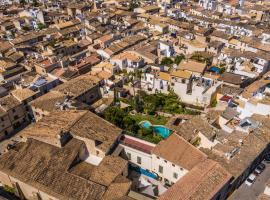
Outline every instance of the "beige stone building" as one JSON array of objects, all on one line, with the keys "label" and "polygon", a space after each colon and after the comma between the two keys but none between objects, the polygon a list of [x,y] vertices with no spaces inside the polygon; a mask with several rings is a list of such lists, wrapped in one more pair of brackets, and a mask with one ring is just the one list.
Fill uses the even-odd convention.
[{"label": "beige stone building", "polygon": [[117,156],[111,155],[118,140],[122,130],[105,121],[89,111],[55,111],[38,122],[28,127],[18,134],[23,140],[14,147],[0,157],[0,185],[8,186],[14,188],[16,195],[23,199],[42,199],[46,200],[67,199],[81,200],[104,199],[118,199],[125,198],[129,191],[131,183],[127,178],[127,161]]},{"label": "beige stone building", "polygon": [[0,100],[0,140],[3,139],[8,136],[14,131],[18,128],[27,123],[28,119],[26,115],[26,111],[22,103],[21,103],[14,97],[10,95],[3,97]]},{"label": "beige stone building", "polygon": [[36,121],[40,120],[43,117],[50,114],[53,110],[82,110],[89,109],[89,105],[94,103],[101,98],[100,83],[100,79],[96,77],[89,74],[85,74],[75,78],[56,87],[46,94],[38,98],[31,102],[31,107]]}]

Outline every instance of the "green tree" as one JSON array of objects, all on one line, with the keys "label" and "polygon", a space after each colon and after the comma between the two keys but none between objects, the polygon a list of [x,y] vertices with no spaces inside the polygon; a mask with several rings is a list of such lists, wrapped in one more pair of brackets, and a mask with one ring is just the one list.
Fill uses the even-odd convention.
[{"label": "green tree", "polygon": [[171,58],[167,57],[164,57],[161,62],[161,65],[169,65],[174,63],[174,62]]},{"label": "green tree", "polygon": [[21,28],[25,31],[28,31],[32,29],[28,26],[25,26]]},{"label": "green tree", "polygon": [[46,25],[42,23],[38,23],[37,25],[39,30],[41,30],[47,27],[46,26]]},{"label": "green tree", "polygon": [[143,112],[144,108],[143,101],[142,102],[139,95],[136,95],[134,98],[134,110],[135,108],[136,112],[140,113]]},{"label": "green tree", "polygon": [[225,67],[221,67],[220,70],[220,74],[224,73],[226,70],[226,68]]},{"label": "green tree", "polygon": [[191,59],[195,60],[202,63],[207,63],[205,64],[210,65],[211,63],[211,62],[210,58],[205,57],[200,54],[201,53],[196,52],[192,54]]},{"label": "green tree", "polygon": [[15,193],[15,189],[7,185],[4,185],[3,190],[8,193],[13,194]]},{"label": "green tree", "polygon": [[123,121],[124,125],[126,130],[134,133],[138,133],[137,132],[139,129],[140,128],[135,119],[134,119],[130,116],[129,115],[125,117],[124,116]]},{"label": "green tree", "polygon": [[151,137],[146,137],[146,140],[153,143],[157,144],[161,141],[163,140],[162,136],[158,135],[154,135]]},{"label": "green tree", "polygon": [[174,58],[174,63],[178,65],[184,58],[185,60],[185,56],[182,54],[178,55]]},{"label": "green tree", "polygon": [[126,118],[127,114],[125,112],[118,107],[111,107],[107,108],[104,114],[105,119],[110,122],[121,128],[125,128],[124,122],[123,120],[125,116]]},{"label": "green tree", "polygon": [[33,0],[32,6],[37,7],[39,6],[39,2],[37,0]]},{"label": "green tree", "polygon": [[211,107],[216,107],[217,105],[217,100],[216,99],[212,99],[211,103],[210,104]]},{"label": "green tree", "polygon": [[140,3],[138,1],[134,0],[132,0],[130,3],[129,7],[129,11],[133,11],[134,9],[139,7],[140,5]]},{"label": "green tree", "polygon": [[147,137],[151,136],[149,137],[153,136],[153,129],[151,128],[141,128],[140,130],[139,128],[138,135],[141,137],[146,137],[149,136]]},{"label": "green tree", "polygon": [[26,4],[26,0],[20,0],[20,4],[25,5]]}]

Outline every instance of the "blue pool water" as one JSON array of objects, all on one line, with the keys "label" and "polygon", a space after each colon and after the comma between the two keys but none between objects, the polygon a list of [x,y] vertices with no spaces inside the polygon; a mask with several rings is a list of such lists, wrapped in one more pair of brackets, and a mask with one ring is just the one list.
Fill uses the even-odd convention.
[{"label": "blue pool water", "polygon": [[164,138],[166,138],[170,135],[171,131],[171,130],[163,126],[155,125],[157,126],[153,126],[154,132],[160,135]]},{"label": "blue pool water", "polygon": [[143,121],[139,123],[141,124],[140,125],[144,128],[149,128],[153,125],[148,121]]},{"label": "blue pool water", "polygon": [[143,121],[139,123],[143,128],[148,128],[153,127],[153,131],[157,134],[158,134],[164,138],[166,138],[170,135],[172,131],[166,127],[161,125],[153,125],[148,121]]},{"label": "blue pool water", "polygon": [[151,178],[156,179],[158,178],[156,174],[152,173],[145,169],[138,167],[136,167],[129,165],[129,169],[132,170],[136,171],[137,173],[142,174]]},{"label": "blue pool water", "polygon": [[210,68],[209,71],[211,72],[220,73],[220,68],[214,66]]}]

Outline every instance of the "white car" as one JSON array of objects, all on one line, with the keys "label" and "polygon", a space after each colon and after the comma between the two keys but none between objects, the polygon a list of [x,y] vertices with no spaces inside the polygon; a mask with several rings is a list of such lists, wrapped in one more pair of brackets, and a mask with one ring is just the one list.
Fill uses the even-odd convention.
[{"label": "white car", "polygon": [[255,181],[256,179],[256,175],[252,173],[252,175],[251,173],[247,179],[246,179],[245,183],[247,186],[251,186]]}]

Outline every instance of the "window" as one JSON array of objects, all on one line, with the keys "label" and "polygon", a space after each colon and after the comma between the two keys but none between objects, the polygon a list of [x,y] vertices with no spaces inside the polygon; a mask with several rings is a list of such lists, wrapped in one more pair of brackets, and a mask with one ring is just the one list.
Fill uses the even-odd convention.
[{"label": "window", "polygon": [[175,167],[175,164],[172,164],[173,167]]},{"label": "window", "polygon": [[167,163],[167,160],[164,160],[165,163]]},{"label": "window", "polygon": [[159,166],[159,173],[163,173],[163,166]]},{"label": "window", "polygon": [[141,164],[141,157],[137,156],[137,163],[140,164]]},{"label": "window", "polygon": [[178,174],[174,172],[173,175],[173,176],[176,180],[178,178]]},{"label": "window", "polygon": [[158,157],[157,155],[157,159],[161,159]]},{"label": "window", "polygon": [[127,156],[128,160],[131,160],[131,154],[129,153],[127,153]]}]

